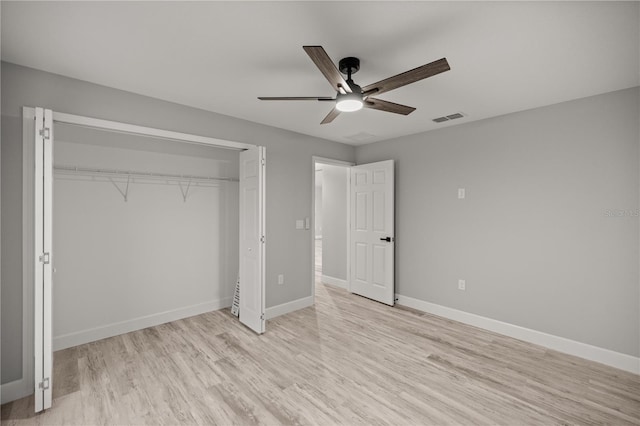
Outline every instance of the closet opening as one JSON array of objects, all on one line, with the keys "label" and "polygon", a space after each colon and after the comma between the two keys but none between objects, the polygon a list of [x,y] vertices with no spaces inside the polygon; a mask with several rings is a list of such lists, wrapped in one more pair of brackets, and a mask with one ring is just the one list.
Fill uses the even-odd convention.
[{"label": "closet opening", "polygon": [[33,118],[33,132],[25,132],[25,176],[24,187],[32,217],[25,221],[25,241],[30,241],[24,267],[31,272],[25,278],[33,290],[33,372],[36,412],[51,407],[53,383],[53,351],[67,348],[231,306],[236,282],[240,282],[240,321],[257,333],[264,333],[264,197],[265,152],[263,147],[55,112],[39,108],[23,108],[24,118]]},{"label": "closet opening", "polygon": [[239,151],[209,146],[190,144],[54,122],[53,173],[53,291],[53,351],[59,350],[170,321],[230,306],[238,271],[239,199]]}]

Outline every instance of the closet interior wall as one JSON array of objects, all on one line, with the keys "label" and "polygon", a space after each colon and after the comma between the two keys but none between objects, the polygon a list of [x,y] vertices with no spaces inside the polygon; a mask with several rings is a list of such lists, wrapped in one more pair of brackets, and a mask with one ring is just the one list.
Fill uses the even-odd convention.
[{"label": "closet interior wall", "polygon": [[53,228],[54,238],[53,333],[54,351],[68,347],[177,319],[230,306],[238,268],[238,151],[150,138],[56,123],[54,127],[54,187]]}]

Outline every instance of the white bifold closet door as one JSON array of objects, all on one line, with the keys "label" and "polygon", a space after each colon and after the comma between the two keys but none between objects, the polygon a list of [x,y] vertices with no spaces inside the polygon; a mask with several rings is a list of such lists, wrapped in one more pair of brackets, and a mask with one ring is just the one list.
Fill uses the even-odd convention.
[{"label": "white bifold closet door", "polygon": [[395,250],[394,227],[394,164],[393,159],[379,162],[355,166],[351,167],[350,184],[350,278],[349,286],[350,292],[393,306],[395,299],[394,274],[394,254]]},{"label": "white bifold closet door", "polygon": [[35,116],[35,136],[34,157],[35,171],[34,206],[35,210],[34,233],[34,346],[34,391],[35,413],[51,407],[52,401],[52,265],[52,216],[53,176],[53,128],[52,111],[36,107]]},{"label": "white bifold closet door", "polygon": [[265,274],[264,261],[265,257],[264,206],[264,186],[265,152],[264,147],[257,146],[240,153],[240,178],[239,191],[240,217],[239,264],[240,302],[239,317],[241,322],[258,334],[265,332]]}]

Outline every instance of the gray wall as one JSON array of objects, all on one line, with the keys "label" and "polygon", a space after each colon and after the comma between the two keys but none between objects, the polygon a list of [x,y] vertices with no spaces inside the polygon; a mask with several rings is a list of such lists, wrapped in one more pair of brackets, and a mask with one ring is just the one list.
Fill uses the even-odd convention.
[{"label": "gray wall", "polygon": [[[396,159],[396,290],[402,295],[563,337],[634,356],[640,355],[639,226],[639,88],[634,88],[359,147],[357,151],[357,163],[364,163],[388,159]],[[457,200],[457,188],[466,188],[466,200]],[[466,279],[466,291],[457,290],[457,279]]]},{"label": "gray wall", "polygon": [[347,202],[348,168],[330,165],[323,165],[322,206],[323,227],[322,258],[322,275],[347,280]]},{"label": "gray wall", "polygon": [[[2,221],[3,243],[6,230],[21,229],[20,207],[22,194],[21,139],[20,119],[22,106],[40,106],[63,112],[106,119],[260,145],[267,146],[266,199],[267,266],[266,273],[267,286],[266,305],[271,307],[311,295],[311,250],[308,231],[295,230],[295,219],[311,217],[311,179],[312,155],[353,161],[356,152],[353,147],[176,104],[3,62],[1,72],[2,88]],[[21,257],[22,245],[20,240],[2,246],[2,306],[22,306],[22,265],[6,262]],[[21,334],[22,319],[18,310],[2,309],[2,384],[21,374],[21,365],[4,363],[21,357],[14,353],[21,345],[21,341],[7,339]],[[286,274],[285,285],[277,286],[277,274]],[[18,160],[9,162],[13,155]]]}]

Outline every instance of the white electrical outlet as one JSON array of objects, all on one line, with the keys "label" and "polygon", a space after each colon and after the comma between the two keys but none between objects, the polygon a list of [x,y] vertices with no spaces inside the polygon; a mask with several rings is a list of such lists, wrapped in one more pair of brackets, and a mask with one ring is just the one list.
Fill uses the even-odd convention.
[{"label": "white electrical outlet", "polygon": [[466,281],[461,279],[459,280],[458,281],[458,289],[463,291],[466,290]]},{"label": "white electrical outlet", "polygon": [[279,274],[278,277],[278,283],[279,285],[283,285],[284,283],[284,276],[283,274]]},{"label": "white electrical outlet", "polygon": [[458,199],[464,199],[466,194],[465,188],[458,188]]}]

